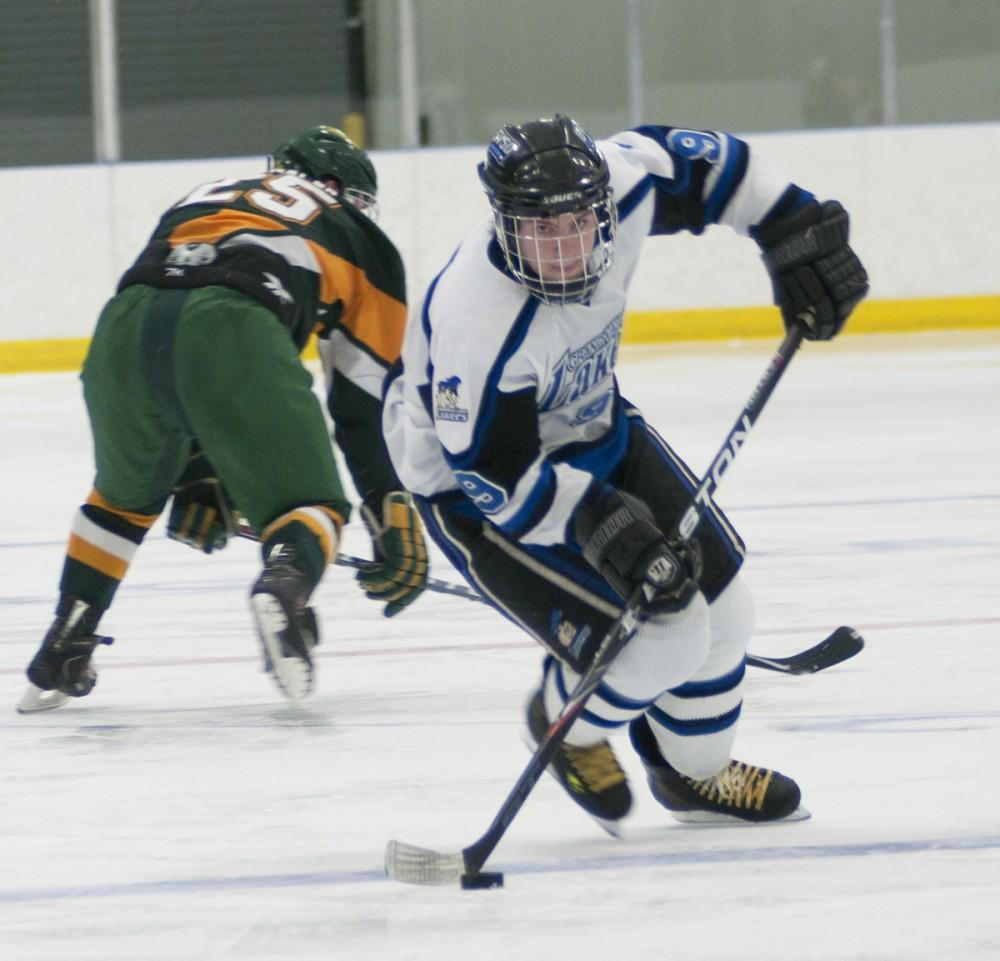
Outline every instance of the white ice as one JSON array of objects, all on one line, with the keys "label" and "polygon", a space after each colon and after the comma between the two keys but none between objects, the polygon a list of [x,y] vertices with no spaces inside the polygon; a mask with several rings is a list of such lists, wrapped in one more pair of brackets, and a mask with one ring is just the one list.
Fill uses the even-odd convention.
[{"label": "white ice", "polygon": [[[504,890],[405,887],[382,876],[383,851],[389,838],[455,852],[483,833],[529,757],[520,740],[524,702],[536,681],[541,652],[494,612],[471,601],[429,593],[398,619],[385,620],[340,567],[332,569],[316,595],[324,629],[318,692],[301,707],[285,702],[262,672],[245,597],[258,565],[255,545],[243,540],[209,558],[165,539],[161,521],[147,539],[102,626],[117,642],[99,651],[100,683],[91,696],[44,715],[17,716],[24,670],[51,618],[68,526],[92,479],[90,443],[77,379],[67,373],[0,377],[0,793],[0,958],[8,961],[276,959],[526,961],[674,958],[695,961],[996,961],[1000,954],[1000,333],[856,337],[803,347],[722,486],[719,499],[750,544],[746,573],[759,606],[753,652],[778,656],[809,646],[841,624],[853,625],[868,639],[859,657],[813,677],[750,671],[736,755],[795,776],[813,819],[785,826],[693,828],[675,824],[651,797],[625,738],[617,741],[638,801],[623,841],[606,836],[546,777],[539,783],[488,865],[507,874]],[[773,343],[625,350],[621,386],[696,470],[705,468],[766,364]],[[352,524],[344,550],[366,554],[367,538]],[[457,576],[436,554],[434,575]]]}]

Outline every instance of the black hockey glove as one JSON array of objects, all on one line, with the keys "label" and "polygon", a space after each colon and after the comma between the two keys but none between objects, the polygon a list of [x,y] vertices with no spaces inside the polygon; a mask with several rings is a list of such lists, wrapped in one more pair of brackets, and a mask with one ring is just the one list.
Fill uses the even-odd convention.
[{"label": "black hockey glove", "polygon": [[239,515],[212,466],[198,446],[194,445],[191,455],[185,468],[173,489],[173,499],[167,523],[167,537],[209,554],[224,547],[229,537],[236,533],[239,525]]},{"label": "black hockey glove", "polygon": [[362,515],[372,537],[375,561],[358,572],[357,579],[369,599],[387,602],[382,614],[390,618],[414,602],[423,591],[426,583],[428,566],[426,547],[420,518],[409,494],[403,491],[392,491],[383,498],[381,521],[366,506],[362,506]]},{"label": "black hockey glove", "polygon": [[867,272],[848,243],[849,221],[848,214],[837,200],[821,204],[811,203],[754,231],[754,235],[762,250],[763,259],[772,280],[775,304],[780,308],[786,329],[796,325],[803,327],[805,339],[828,340],[838,334],[851,312],[868,292]]},{"label": "black hockey glove", "polygon": [[582,549],[584,557],[622,597],[626,598],[645,580],[655,591],[648,607],[653,613],[670,613],[684,609],[698,590],[696,581],[701,572],[701,557],[697,543],[692,541],[669,541],[656,525],[648,506],[632,495],[595,481],[577,508],[574,522],[575,536]]}]

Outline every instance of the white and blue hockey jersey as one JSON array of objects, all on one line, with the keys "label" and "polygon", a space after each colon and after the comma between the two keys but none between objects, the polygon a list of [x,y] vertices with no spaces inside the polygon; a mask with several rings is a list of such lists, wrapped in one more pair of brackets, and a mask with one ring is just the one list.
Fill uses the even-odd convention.
[{"label": "white and blue hockey jersey", "polygon": [[746,143],[730,135],[646,125],[597,143],[608,164],[619,217],[614,262],[589,302],[551,306],[537,301],[507,272],[489,221],[471,231],[427,290],[420,308],[409,317],[402,355],[402,369],[387,385],[383,433],[400,480],[412,493],[429,498],[459,489],[490,522],[524,544],[547,545],[567,543],[569,519],[594,476],[604,480],[624,454],[627,441],[627,418],[614,373],[629,285],[646,236],[686,231],[697,233],[718,222],[746,235],[766,219],[813,199],[811,194],[789,183],[752,155]]}]

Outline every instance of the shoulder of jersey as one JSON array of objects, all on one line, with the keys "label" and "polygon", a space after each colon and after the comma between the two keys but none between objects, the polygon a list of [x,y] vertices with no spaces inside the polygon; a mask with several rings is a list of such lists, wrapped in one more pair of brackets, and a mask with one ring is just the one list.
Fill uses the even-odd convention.
[{"label": "shoulder of jersey", "polygon": [[613,139],[600,142],[600,147],[608,163],[612,185],[616,198],[620,200],[624,196],[645,177],[652,172],[664,176],[668,174],[665,165],[667,158],[663,152],[657,151],[655,155],[650,151],[644,150],[641,138],[633,138],[632,144],[628,145],[619,144]]}]

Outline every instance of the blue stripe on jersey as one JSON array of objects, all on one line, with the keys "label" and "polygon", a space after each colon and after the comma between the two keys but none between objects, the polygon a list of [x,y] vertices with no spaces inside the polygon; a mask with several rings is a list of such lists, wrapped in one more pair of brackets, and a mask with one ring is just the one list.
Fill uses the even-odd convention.
[{"label": "blue stripe on jersey", "polygon": [[627,452],[629,427],[621,397],[617,392],[616,384],[612,421],[607,432],[597,440],[589,442],[579,442],[563,446],[549,455],[552,462],[565,463],[605,481]]},{"label": "blue stripe on jersey", "polygon": [[556,478],[552,465],[548,460],[543,460],[540,475],[532,489],[526,497],[520,509],[507,522],[496,525],[512,538],[518,539],[532,529],[545,515],[551,507],[555,497],[556,487]]},{"label": "blue stripe on jersey", "polygon": [[485,592],[470,568],[467,555],[457,547],[454,539],[444,532],[434,516],[433,507],[435,500],[439,499],[447,504],[447,510],[474,516],[481,517],[475,507],[462,495],[457,492],[448,492],[439,498],[428,498],[418,495],[413,495],[413,499],[427,531],[435,543],[455,569],[470,586],[479,593],[484,603],[497,610],[519,627],[524,627],[501,607],[493,603],[487,592]]},{"label": "blue stripe on jersey", "polygon": [[638,127],[634,128],[634,132],[653,140],[666,152],[676,159],[675,153],[668,145],[667,136],[669,132],[673,128],[660,125],[641,125]]},{"label": "blue stripe on jersey", "polygon": [[649,708],[647,712],[649,718],[676,735],[684,737],[714,734],[732,727],[738,719],[741,713],[742,703],[731,710],[717,716],[706,718],[683,720],[671,717],[656,706]]},{"label": "blue stripe on jersey", "polygon": [[704,224],[717,223],[723,211],[745,175],[749,158],[749,150],[746,144],[728,135],[723,135],[726,146],[726,159],[715,186],[705,201]]},{"label": "blue stripe on jersey", "polygon": [[760,230],[762,226],[767,225],[797,211],[808,203],[816,201],[814,194],[801,188],[794,184],[790,184],[759,223],[750,228],[750,236],[759,243]]},{"label": "blue stripe on jersey", "polygon": [[498,385],[507,362],[520,349],[541,302],[528,295],[526,301],[519,312],[503,345],[487,377],[483,390],[483,399],[476,422],[471,444],[465,451],[455,454],[442,450],[450,467],[454,470],[471,468],[479,458],[483,440],[496,413],[499,392]]},{"label": "blue stripe on jersey", "polygon": [[683,699],[708,697],[729,692],[737,688],[745,675],[746,663],[744,659],[734,670],[720,677],[703,681],[689,681],[669,691],[670,695]]},{"label": "blue stripe on jersey", "polygon": [[[430,353],[429,346],[431,338],[432,326],[430,320],[430,306],[438,284],[444,274],[448,270],[458,254],[460,248],[456,247],[447,262],[430,283],[421,308],[421,328],[428,347],[428,358],[425,373],[427,385],[433,384],[433,370],[430,360]],[[428,411],[433,422],[433,409],[428,405]],[[429,397],[429,385],[427,389]]]},{"label": "blue stripe on jersey", "polygon": [[620,200],[616,202],[619,217],[619,221],[623,221],[631,215],[654,186],[654,177],[646,176],[641,180]]}]

